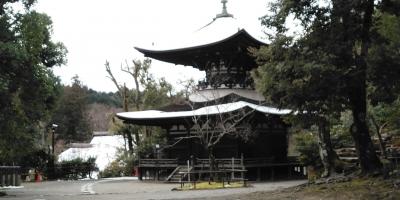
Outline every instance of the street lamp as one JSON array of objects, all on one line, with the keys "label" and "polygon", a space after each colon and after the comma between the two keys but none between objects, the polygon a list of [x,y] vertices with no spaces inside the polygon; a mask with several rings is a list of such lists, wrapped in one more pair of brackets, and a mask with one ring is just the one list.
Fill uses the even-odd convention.
[{"label": "street lamp", "polygon": [[54,156],[55,141],[55,129],[59,126],[56,124],[52,124],[52,153]]},{"label": "street lamp", "polygon": [[158,144],[155,145],[156,151],[156,158],[159,159],[160,158],[159,151],[160,145]]}]

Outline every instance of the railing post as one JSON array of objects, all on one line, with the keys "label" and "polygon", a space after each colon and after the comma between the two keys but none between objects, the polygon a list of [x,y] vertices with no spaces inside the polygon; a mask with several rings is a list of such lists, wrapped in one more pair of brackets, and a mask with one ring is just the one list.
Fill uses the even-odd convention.
[{"label": "railing post", "polygon": [[231,179],[234,179],[234,168],[235,170],[234,165],[235,165],[234,161],[234,157],[232,157],[231,164],[232,162],[231,167],[232,170],[231,175]]},{"label": "railing post", "polygon": [[0,187],[4,187],[4,183],[3,179],[4,173],[3,168],[0,167]]},{"label": "railing post", "polygon": [[190,184],[190,162],[191,161],[187,160],[187,165],[188,169],[187,167],[188,175],[188,181]]},{"label": "railing post", "polygon": [[15,167],[12,167],[12,172],[11,176],[12,180],[12,184],[10,185],[15,186],[16,186],[16,172]]},{"label": "railing post", "polygon": [[241,157],[241,163],[242,169],[241,174],[241,178],[244,179],[244,172],[245,168],[244,163],[244,156],[242,152]]}]

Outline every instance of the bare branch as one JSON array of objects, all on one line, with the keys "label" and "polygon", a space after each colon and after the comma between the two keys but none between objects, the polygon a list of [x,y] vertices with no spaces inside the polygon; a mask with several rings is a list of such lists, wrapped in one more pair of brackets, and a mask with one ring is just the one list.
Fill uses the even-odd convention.
[{"label": "bare branch", "polygon": [[172,144],[168,145],[166,145],[162,148],[160,149],[162,150],[173,147],[174,146],[180,142],[181,141],[187,139],[196,138],[200,138],[197,136],[186,136],[184,137],[179,137],[177,141]]},{"label": "bare branch", "polygon": [[110,67],[110,63],[106,60],[105,66],[106,68],[106,72],[107,72],[109,76],[105,76],[110,79],[111,79],[112,83],[113,82],[117,89],[121,98],[123,98],[123,91],[121,87],[122,87],[117,81],[112,72]]}]

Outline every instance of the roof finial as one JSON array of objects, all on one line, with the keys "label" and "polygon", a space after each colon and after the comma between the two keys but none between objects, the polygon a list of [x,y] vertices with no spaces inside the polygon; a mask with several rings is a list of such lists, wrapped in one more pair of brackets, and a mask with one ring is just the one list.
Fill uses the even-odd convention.
[{"label": "roof finial", "polygon": [[223,5],[222,12],[219,14],[217,14],[215,19],[218,18],[229,17],[233,17],[233,15],[228,13],[227,10],[226,3],[227,5],[228,0],[221,0],[221,2]]}]

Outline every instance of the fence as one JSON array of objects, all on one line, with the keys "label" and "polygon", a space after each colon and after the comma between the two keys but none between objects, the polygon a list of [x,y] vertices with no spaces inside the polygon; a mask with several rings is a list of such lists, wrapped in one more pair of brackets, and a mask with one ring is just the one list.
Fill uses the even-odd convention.
[{"label": "fence", "polygon": [[0,187],[16,186],[20,186],[21,184],[21,167],[19,166],[0,166]]}]

